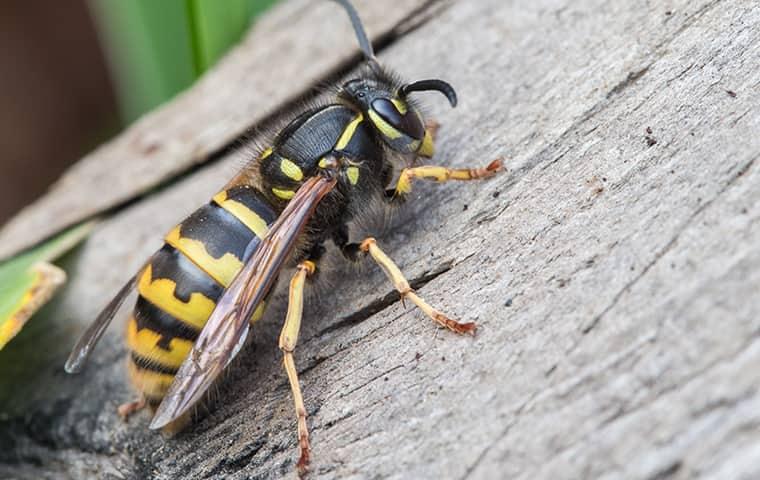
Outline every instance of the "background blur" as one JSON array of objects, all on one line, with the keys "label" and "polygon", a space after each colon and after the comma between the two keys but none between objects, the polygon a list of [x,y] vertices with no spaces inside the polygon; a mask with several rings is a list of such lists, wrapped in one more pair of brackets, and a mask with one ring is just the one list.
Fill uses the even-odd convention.
[{"label": "background blur", "polygon": [[0,224],[41,194],[72,163],[145,113],[189,86],[244,34],[252,19],[270,7],[276,0],[8,0],[0,3],[0,93]]}]

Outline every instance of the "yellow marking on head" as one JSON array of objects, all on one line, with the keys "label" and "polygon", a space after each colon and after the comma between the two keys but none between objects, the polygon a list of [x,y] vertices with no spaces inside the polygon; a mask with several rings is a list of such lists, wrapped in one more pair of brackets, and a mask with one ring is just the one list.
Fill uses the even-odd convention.
[{"label": "yellow marking on head", "polygon": [[359,172],[360,174],[358,167],[353,166],[346,168],[346,174],[349,180],[352,185],[356,185],[358,183],[359,177]]},{"label": "yellow marking on head", "polygon": [[400,138],[402,135],[402,133],[388,123],[373,110],[370,109],[368,112],[370,118],[373,123],[380,131],[384,136],[392,140]]},{"label": "yellow marking on head", "polygon": [[301,169],[294,163],[291,160],[284,158],[281,159],[280,168],[281,172],[289,178],[297,182],[303,180],[303,173]]},{"label": "yellow marking on head", "polygon": [[318,165],[319,167],[324,169],[325,168],[328,166],[327,159],[323,157],[323,158],[319,160]]},{"label": "yellow marking on head", "polygon": [[429,130],[426,128],[424,137],[420,146],[417,152],[420,156],[431,158],[434,153],[434,145],[432,136]]},{"label": "yellow marking on head", "polygon": [[407,112],[407,107],[406,103],[401,100],[396,98],[392,98],[391,101],[401,115],[405,115]]},{"label": "yellow marking on head", "polygon": [[140,356],[169,368],[178,368],[186,358],[193,346],[193,342],[185,339],[175,338],[171,339],[169,343],[169,351],[157,345],[161,340],[161,334],[146,328],[138,330],[138,326],[135,318],[130,318],[127,329],[127,344],[130,349]]},{"label": "yellow marking on head", "polygon": [[271,147],[269,148],[268,148],[262,152],[259,158],[260,160],[264,160],[265,159],[272,154],[273,150]]},{"label": "yellow marking on head", "polygon": [[181,301],[174,295],[176,284],[173,280],[163,278],[152,280],[152,267],[150,263],[144,270],[138,283],[138,292],[150,302],[176,318],[199,330],[204,327],[215,306],[215,302],[198,292],[192,293],[188,302]]},{"label": "yellow marking on head", "polygon": [[152,398],[163,398],[167,392],[174,379],[174,375],[146,370],[137,367],[132,361],[128,361],[128,368],[129,376],[132,383],[137,390]]},{"label": "yellow marking on head", "polygon": [[[343,150],[349,143],[354,134],[356,129],[361,121],[363,121],[364,116],[360,113],[349,123],[348,123],[335,146],[335,150]],[[321,165],[320,163],[320,167],[325,168]]]},{"label": "yellow marking on head", "polygon": [[218,283],[226,288],[242,268],[243,265],[241,260],[231,253],[227,252],[221,258],[217,259],[211,256],[207,251],[204,244],[198,240],[181,237],[180,226],[176,226],[165,238],[166,243],[172,246],[184,254]]},{"label": "yellow marking on head", "polygon": [[295,192],[291,190],[280,189],[276,188],[272,188],[272,192],[279,198],[286,200],[292,199],[295,194]]},{"label": "yellow marking on head", "polygon": [[212,198],[217,204],[234,216],[244,224],[262,240],[269,229],[266,222],[262,217],[242,203],[234,200],[228,199],[226,191],[221,191]]},{"label": "yellow marking on head", "polygon": [[252,315],[251,320],[250,318],[249,322],[251,325],[262,318],[266,309],[266,302],[262,301],[257,307]]}]

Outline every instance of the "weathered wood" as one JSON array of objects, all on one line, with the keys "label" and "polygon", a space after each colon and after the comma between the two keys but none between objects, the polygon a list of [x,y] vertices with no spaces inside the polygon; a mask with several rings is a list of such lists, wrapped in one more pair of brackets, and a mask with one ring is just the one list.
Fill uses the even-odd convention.
[{"label": "weathered wood", "polygon": [[[323,296],[309,302],[297,356],[312,431],[314,478],[757,478],[759,429],[760,233],[760,81],[756,73],[760,54],[760,12],[751,1],[579,2],[485,0],[453,3],[424,26],[395,41],[380,58],[412,79],[441,75],[459,88],[461,106],[449,111],[439,98],[430,98],[431,113],[443,123],[436,162],[448,165],[482,164],[503,154],[511,171],[485,184],[419,185],[404,221],[380,240],[431,303],[481,327],[477,338],[460,338],[438,329],[416,311],[404,309],[381,273],[369,267],[362,275],[341,264],[322,274]],[[231,175],[239,160],[232,155],[133,205],[103,223],[74,259],[73,282],[37,326],[48,331],[48,352],[34,369],[36,381],[0,400],[6,419],[0,427],[0,476],[76,478],[83,472],[121,471],[125,478],[275,478],[291,475],[297,452],[291,401],[276,342],[285,305],[275,302],[218,392],[221,402],[187,432],[168,441],[146,430],[147,416],[122,425],[113,412],[117,404],[131,398],[122,371],[123,348],[118,329],[108,333],[85,374],[66,378],[60,367],[71,339],[160,242],[160,234],[203,201]],[[0,354],[0,370],[9,369],[3,359],[34,345],[40,358],[39,337],[25,336]],[[15,375],[31,375],[20,361]]]},{"label": "weathered wood", "polygon": [[[226,148],[247,130],[256,127],[288,102],[295,101],[316,83],[342,70],[358,51],[350,24],[341,8],[329,1],[295,0],[284,4],[261,18],[245,39],[190,89],[162,107],[142,118],[121,135],[97,149],[67,171],[48,193],[7,223],[0,232],[0,260],[67,227],[147,192]],[[415,17],[426,0],[396,0],[391,10],[381,2],[361,0],[356,3],[361,10],[370,35],[375,39],[402,34],[407,25],[416,25]]]}]

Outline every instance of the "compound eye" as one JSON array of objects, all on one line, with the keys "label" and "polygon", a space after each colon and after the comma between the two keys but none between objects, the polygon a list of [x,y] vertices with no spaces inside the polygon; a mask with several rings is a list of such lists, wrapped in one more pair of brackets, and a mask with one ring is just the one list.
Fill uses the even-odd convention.
[{"label": "compound eye", "polygon": [[418,115],[414,111],[404,108],[403,114],[393,102],[385,98],[374,99],[370,107],[384,120],[391,126],[396,129],[414,139],[421,140],[424,136],[425,130]]}]

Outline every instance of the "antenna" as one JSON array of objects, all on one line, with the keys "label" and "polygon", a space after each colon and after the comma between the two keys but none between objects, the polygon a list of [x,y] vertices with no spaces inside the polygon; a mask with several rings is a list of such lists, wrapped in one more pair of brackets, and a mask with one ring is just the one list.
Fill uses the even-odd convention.
[{"label": "antenna", "polygon": [[457,96],[453,87],[445,81],[437,79],[430,79],[428,80],[421,80],[402,86],[400,90],[403,95],[406,95],[411,92],[430,91],[437,91],[445,95],[453,108],[457,105]]},{"label": "antenna", "polygon": [[356,10],[348,0],[333,0],[342,6],[347,12],[349,16],[357,38],[360,47],[366,59],[373,68],[380,67],[374,54],[373,48],[367,36],[360,18]]}]

